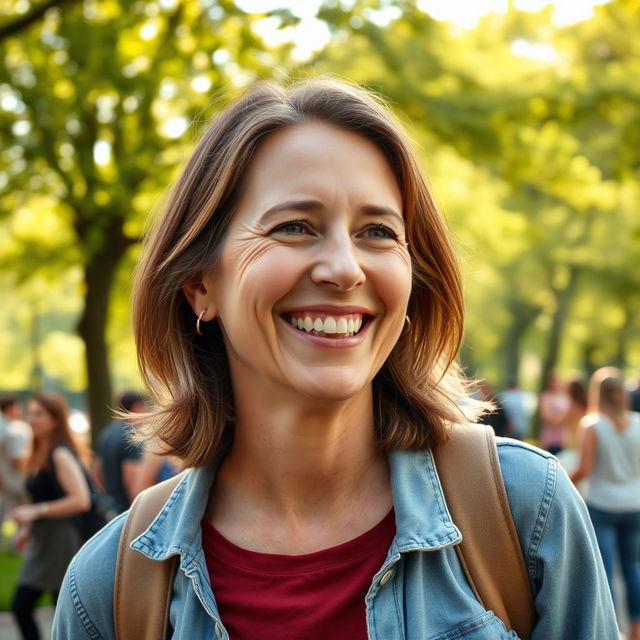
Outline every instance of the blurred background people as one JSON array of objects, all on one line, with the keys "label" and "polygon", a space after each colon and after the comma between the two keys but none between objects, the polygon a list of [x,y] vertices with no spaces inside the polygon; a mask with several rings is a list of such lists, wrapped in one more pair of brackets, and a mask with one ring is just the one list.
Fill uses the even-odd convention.
[{"label": "blurred background people", "polygon": [[540,395],[539,404],[539,413],[541,422],[540,437],[540,443],[542,447],[554,455],[559,453],[565,447],[566,431],[566,418],[570,404],[570,400],[562,380],[554,370],[548,375],[545,387]]},{"label": "blurred background people", "polygon": [[[569,406],[566,413],[564,425],[565,433],[563,449],[557,452],[558,459],[567,472],[572,473],[577,467],[579,459],[579,449],[583,430],[582,421],[587,412],[587,393],[586,386],[581,378],[576,377],[571,379],[567,384],[567,392],[569,399]],[[586,480],[576,485],[583,495],[586,490]]]},{"label": "blurred background people", "polygon": [[532,394],[521,389],[516,380],[512,380],[507,384],[507,388],[499,394],[499,399],[508,417],[511,428],[510,437],[522,440],[527,434],[531,412],[530,407],[530,403]]},{"label": "blurred background people", "polygon": [[[132,442],[130,438],[132,428],[130,424],[120,421],[116,421],[101,432],[96,445],[96,452],[93,469],[94,477],[103,488],[109,498],[110,518],[128,509],[137,492],[135,488],[138,476],[143,450],[140,444]],[[138,392],[128,391],[121,395],[118,409],[125,412],[142,413],[146,411],[146,397]]]},{"label": "blurred background people", "polygon": [[145,447],[142,459],[136,473],[134,486],[135,496],[141,491],[173,476],[182,470],[183,467],[181,462],[176,456],[167,456],[159,442],[155,443],[148,443]]},{"label": "blurred background people", "polygon": [[570,478],[576,483],[588,477],[590,481],[585,498],[594,527],[612,593],[614,594],[613,578],[615,558],[619,559],[625,584],[628,611],[631,622],[630,640],[640,640],[640,414],[629,411],[629,401],[621,371],[612,367],[604,367],[593,373],[589,389],[589,409],[591,413],[584,418],[585,424],[579,466]]},{"label": "blurred background people", "polygon": [[5,395],[0,400],[0,524],[5,520],[15,507],[24,502],[26,498],[25,489],[25,471],[27,459],[30,452],[32,438],[31,429],[27,423],[22,420],[22,408],[19,397],[15,395]]},{"label": "blurred background people", "polygon": [[68,422],[68,408],[63,398],[57,394],[37,393],[30,398],[27,408],[27,418],[33,432],[33,447],[26,466],[26,488],[33,503],[17,506],[11,516],[20,526],[15,542],[16,548],[26,554],[17,582],[12,604],[12,611],[23,638],[27,640],[39,639],[40,635],[33,613],[36,603],[44,592],[51,592],[55,603],[68,564],[81,545],[81,534],[73,517],[91,509],[90,491],[79,459],[80,451]]},{"label": "blurred background people", "polygon": [[639,376],[635,387],[630,392],[630,397],[629,395],[630,403],[630,407],[632,411],[636,412],[640,412],[640,376]]},{"label": "blurred background people", "polygon": [[486,380],[481,380],[478,384],[478,396],[480,400],[493,403],[495,408],[493,412],[483,415],[482,422],[492,427],[497,436],[506,437],[510,436],[512,430],[509,419],[501,402],[496,395],[491,384]]},{"label": "blurred background people", "polygon": [[577,377],[570,380],[567,385],[567,391],[569,399],[569,406],[567,410],[565,421],[566,432],[565,433],[565,444],[566,448],[577,451],[580,445],[581,435],[581,430],[580,425],[587,412],[587,390],[584,381]]}]

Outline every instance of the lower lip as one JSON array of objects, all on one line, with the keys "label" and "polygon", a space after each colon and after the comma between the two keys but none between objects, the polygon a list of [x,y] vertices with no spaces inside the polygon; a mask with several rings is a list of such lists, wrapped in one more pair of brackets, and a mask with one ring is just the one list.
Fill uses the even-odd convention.
[{"label": "lower lip", "polygon": [[288,322],[282,318],[279,318],[289,329],[302,339],[314,345],[325,348],[332,349],[346,349],[356,347],[362,342],[374,320],[370,319],[362,329],[358,333],[351,337],[335,338],[331,338],[323,336],[317,336],[302,330],[295,328]]}]

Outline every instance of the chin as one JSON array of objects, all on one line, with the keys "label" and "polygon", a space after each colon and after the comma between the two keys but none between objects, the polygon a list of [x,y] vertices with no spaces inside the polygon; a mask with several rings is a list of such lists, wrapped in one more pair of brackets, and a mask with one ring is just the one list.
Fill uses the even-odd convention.
[{"label": "chin", "polygon": [[326,372],[325,374],[314,377],[314,379],[299,380],[296,386],[302,394],[312,399],[327,402],[335,402],[346,401],[358,395],[370,386],[371,382],[368,378],[364,379],[354,375],[341,375],[334,372]]}]

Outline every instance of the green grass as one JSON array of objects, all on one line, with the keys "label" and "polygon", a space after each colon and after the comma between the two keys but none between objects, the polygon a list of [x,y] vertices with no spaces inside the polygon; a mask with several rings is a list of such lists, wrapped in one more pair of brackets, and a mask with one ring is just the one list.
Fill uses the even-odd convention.
[{"label": "green grass", "polygon": [[0,581],[0,611],[9,611],[16,579],[18,574],[22,559],[19,555],[3,550],[0,554],[0,575],[3,577]]},{"label": "green grass", "polygon": [[[16,582],[22,561],[22,557],[18,554],[3,548],[0,552],[0,575],[3,579],[0,579],[0,611],[9,611]],[[39,606],[52,605],[50,594],[46,594],[37,605]]]}]

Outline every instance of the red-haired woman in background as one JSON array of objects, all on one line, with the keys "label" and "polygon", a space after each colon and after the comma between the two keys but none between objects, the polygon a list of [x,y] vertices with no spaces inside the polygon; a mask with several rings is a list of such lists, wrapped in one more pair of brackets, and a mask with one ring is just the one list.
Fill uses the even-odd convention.
[{"label": "red-haired woman in background", "polygon": [[12,605],[12,610],[23,638],[29,640],[41,637],[33,615],[36,603],[44,592],[51,592],[55,602],[68,564],[81,545],[81,535],[72,517],[88,510],[91,504],[90,491],[79,460],[79,451],[68,422],[68,407],[63,398],[55,394],[36,393],[28,402],[27,417],[33,431],[33,449],[27,464],[26,486],[33,503],[18,507],[13,512],[13,519],[21,526],[16,539],[16,548],[27,551],[17,583]]}]

